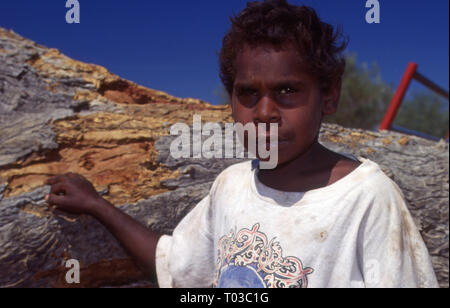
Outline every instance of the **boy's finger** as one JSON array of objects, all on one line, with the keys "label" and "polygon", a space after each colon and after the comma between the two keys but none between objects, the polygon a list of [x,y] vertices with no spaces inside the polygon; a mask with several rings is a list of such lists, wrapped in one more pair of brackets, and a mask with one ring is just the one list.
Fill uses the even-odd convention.
[{"label": "boy's finger", "polygon": [[63,202],[64,196],[60,196],[52,194],[48,194],[50,195],[46,195],[45,198],[46,202],[50,205],[61,205]]},{"label": "boy's finger", "polygon": [[66,184],[63,182],[59,182],[55,184],[51,187],[49,194],[60,195],[58,194],[62,193],[66,194],[66,190],[67,190]]}]

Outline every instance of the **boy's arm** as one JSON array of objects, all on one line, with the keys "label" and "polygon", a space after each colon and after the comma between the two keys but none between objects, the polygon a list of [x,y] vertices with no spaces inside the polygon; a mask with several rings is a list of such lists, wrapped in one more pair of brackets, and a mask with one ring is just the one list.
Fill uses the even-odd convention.
[{"label": "boy's arm", "polygon": [[47,203],[67,212],[78,214],[87,214],[91,215],[101,222],[115,237],[130,255],[141,269],[156,279],[155,260],[155,253],[157,244],[161,235],[154,232],[148,229],[140,223],[118,209],[106,200],[100,197],[92,184],[83,177],[77,174],[69,173],[48,179],[46,183],[52,185],[50,194],[46,196]]},{"label": "boy's arm", "polygon": [[365,240],[359,246],[361,259],[360,263],[363,267],[366,287],[396,287],[417,287],[421,288],[430,287],[439,287],[428,250],[418,230],[406,204],[402,193],[396,184],[389,180],[387,181],[393,183],[389,186],[378,183],[381,191],[373,201],[370,209],[361,225],[362,231],[360,238]]}]

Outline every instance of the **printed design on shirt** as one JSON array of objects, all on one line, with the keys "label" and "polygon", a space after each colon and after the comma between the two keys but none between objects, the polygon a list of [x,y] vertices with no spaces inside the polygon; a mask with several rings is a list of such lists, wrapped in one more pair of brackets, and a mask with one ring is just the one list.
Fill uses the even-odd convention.
[{"label": "printed design on shirt", "polygon": [[258,222],[250,229],[243,228],[237,233],[232,230],[229,234],[224,236],[219,240],[218,249],[217,271],[214,286],[219,287],[231,288],[236,287],[279,288],[306,288],[308,284],[307,276],[314,272],[313,268],[307,267],[303,267],[301,260],[293,256],[283,257],[280,243],[274,239],[268,241],[267,237],[263,232],[259,231],[260,226]]}]

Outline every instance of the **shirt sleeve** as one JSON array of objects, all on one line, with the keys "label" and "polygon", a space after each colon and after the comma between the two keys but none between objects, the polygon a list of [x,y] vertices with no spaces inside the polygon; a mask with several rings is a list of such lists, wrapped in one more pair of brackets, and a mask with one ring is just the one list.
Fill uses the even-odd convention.
[{"label": "shirt sleeve", "polygon": [[422,238],[405,203],[403,195],[398,186],[387,177],[373,189],[377,191],[362,223],[360,234],[362,246],[359,247],[360,263],[363,273],[366,287],[419,288],[439,287],[431,262],[428,251]]},{"label": "shirt sleeve", "polygon": [[172,236],[163,235],[158,242],[156,250],[156,268],[158,283],[161,288],[177,287],[202,288],[211,286],[213,282],[215,267],[212,235],[211,202],[211,198],[209,194],[195,206],[193,210],[186,215],[174,230]]}]

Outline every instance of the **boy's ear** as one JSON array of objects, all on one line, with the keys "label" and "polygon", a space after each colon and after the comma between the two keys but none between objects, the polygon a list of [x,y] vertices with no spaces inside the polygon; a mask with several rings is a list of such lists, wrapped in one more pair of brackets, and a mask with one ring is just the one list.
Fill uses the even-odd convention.
[{"label": "boy's ear", "polygon": [[324,101],[322,112],[325,115],[331,115],[335,113],[336,113],[340,97],[341,87],[341,81],[338,81],[332,86],[331,87],[323,97]]}]

